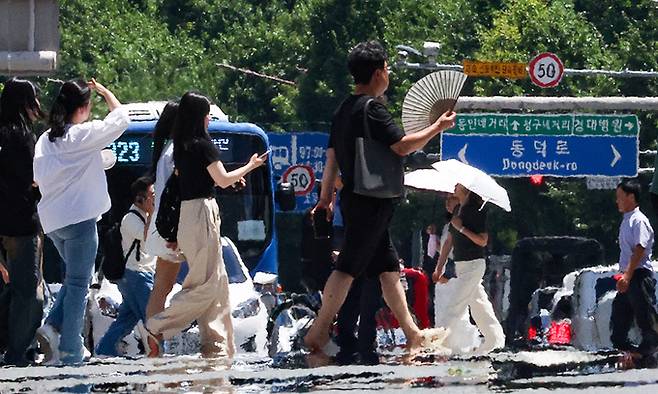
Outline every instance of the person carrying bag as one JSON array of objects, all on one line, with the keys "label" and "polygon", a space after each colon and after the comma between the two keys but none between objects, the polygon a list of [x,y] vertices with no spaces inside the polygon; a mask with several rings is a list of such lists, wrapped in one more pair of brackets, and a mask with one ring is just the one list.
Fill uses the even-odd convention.
[{"label": "person carrying bag", "polygon": [[391,150],[389,146],[380,141],[373,139],[371,135],[368,119],[368,107],[374,99],[370,98],[366,102],[363,112],[363,137],[357,137],[355,142],[354,183],[354,193],[375,198],[397,198],[402,196],[404,191],[403,187],[404,175],[403,158]]}]

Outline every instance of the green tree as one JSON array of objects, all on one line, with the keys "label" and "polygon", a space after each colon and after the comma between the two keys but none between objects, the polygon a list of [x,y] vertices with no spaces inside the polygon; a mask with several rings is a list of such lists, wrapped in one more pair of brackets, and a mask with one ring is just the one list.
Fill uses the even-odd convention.
[{"label": "green tree", "polygon": [[61,36],[60,64],[57,76],[62,79],[95,77],[114,91],[123,102],[168,99],[180,97],[186,90],[197,87],[211,90],[217,83],[211,72],[214,68],[207,58],[205,48],[184,33],[171,34],[164,23],[156,18],[152,8],[142,11],[130,3],[118,1],[87,0],[63,3],[60,10]]},{"label": "green tree", "polygon": [[[625,40],[626,35],[636,33],[655,21],[636,17],[643,12],[648,11],[646,3],[602,1],[538,0],[509,0],[504,2],[504,8],[493,13],[492,26],[479,31],[482,46],[477,55],[480,60],[525,61],[540,52],[548,51],[557,53],[568,68],[590,68],[619,69],[630,66],[630,49],[625,57],[622,53],[625,46],[639,49],[637,67],[642,61],[646,65],[656,61],[656,52],[648,53],[641,48],[654,46],[656,41],[632,42]],[[614,204],[614,194],[610,191],[596,191],[586,190],[583,179],[570,180],[557,178],[546,178],[544,186],[538,187],[530,186],[526,178],[503,180],[512,200],[513,214],[493,213],[494,233],[508,234],[507,229],[514,229],[517,237],[544,235],[578,235],[596,238],[604,244],[608,257],[614,258],[617,249],[615,243],[619,215]],[[541,89],[527,81],[512,81],[485,79],[476,82],[477,95],[513,95],[590,96],[629,94],[633,95],[651,91],[651,85],[644,80],[629,81],[600,77],[565,77],[557,88]],[[643,122],[641,146],[649,146],[655,137],[655,122]],[[513,244],[514,236],[504,240],[496,238],[494,247],[500,251],[508,251]],[[632,88],[636,83],[650,86],[639,91]],[[651,37],[654,32],[644,32],[645,38]],[[640,114],[641,119],[650,119],[648,114]],[[641,177],[646,186],[647,177]]]}]

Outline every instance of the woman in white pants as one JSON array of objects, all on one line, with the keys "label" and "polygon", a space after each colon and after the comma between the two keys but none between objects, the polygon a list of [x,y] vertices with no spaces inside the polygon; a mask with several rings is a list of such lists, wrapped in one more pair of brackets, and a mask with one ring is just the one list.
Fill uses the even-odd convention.
[{"label": "woman in white pants", "polygon": [[[442,246],[440,256],[433,277],[435,282],[445,284],[449,280],[458,282],[453,298],[444,304],[444,323],[446,327],[451,329],[452,336],[461,332],[461,327],[464,323],[462,318],[469,307],[473,319],[484,338],[483,342],[476,350],[476,354],[485,354],[504,346],[505,338],[502,327],[496,317],[492,305],[482,284],[482,280],[486,269],[485,250],[488,240],[488,234],[486,228],[486,219],[487,213],[482,200],[478,195],[468,190],[462,184],[456,184],[454,196],[460,201],[451,221],[449,234],[446,241]],[[452,248],[454,258],[456,278],[450,279],[443,276],[445,264]]]},{"label": "woman in white pants", "polygon": [[[451,280],[446,283],[442,283],[434,285],[434,301],[435,327],[447,327],[449,323],[454,327],[458,327],[458,330],[449,334],[443,344],[446,347],[451,350],[453,354],[469,354],[480,344],[480,335],[478,329],[470,322],[470,313],[466,307],[458,321],[453,316],[450,307],[455,294],[460,294],[462,286],[460,282],[455,280]],[[459,201],[453,194],[445,199],[446,218],[446,223],[440,233],[440,241],[438,247],[439,255],[442,247],[447,241],[450,231],[452,218]],[[447,259],[448,263],[444,266],[443,275],[450,278],[454,278],[454,257],[451,249],[448,254]],[[447,266],[452,262],[452,267]]]}]

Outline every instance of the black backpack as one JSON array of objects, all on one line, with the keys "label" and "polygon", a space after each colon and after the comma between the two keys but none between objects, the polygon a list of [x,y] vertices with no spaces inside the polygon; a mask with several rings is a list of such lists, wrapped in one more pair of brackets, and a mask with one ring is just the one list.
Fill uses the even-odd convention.
[{"label": "black backpack", "polygon": [[[104,259],[102,265],[103,276],[110,281],[116,281],[121,279],[124,275],[127,260],[131,253],[135,250],[137,262],[140,260],[140,250],[141,242],[137,239],[134,240],[129,249],[125,255],[122,247],[121,222],[117,222],[104,232],[102,242]],[[146,223],[144,218],[137,210],[129,210],[127,214],[131,213],[139,217],[144,224]]]},{"label": "black backpack", "polygon": [[177,242],[177,236],[180,213],[180,207],[181,203],[179,182],[178,178],[177,171],[174,171],[167,181],[161,196],[155,224],[158,232],[163,239],[169,242]]}]

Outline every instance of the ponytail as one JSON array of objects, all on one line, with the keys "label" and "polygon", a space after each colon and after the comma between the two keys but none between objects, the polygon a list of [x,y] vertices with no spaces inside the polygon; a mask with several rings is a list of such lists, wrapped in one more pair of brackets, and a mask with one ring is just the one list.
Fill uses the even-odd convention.
[{"label": "ponytail", "polygon": [[61,88],[52,106],[49,118],[50,131],[48,134],[49,141],[54,142],[56,138],[62,137],[65,133],[66,124],[71,122],[71,119],[76,110],[88,104],[91,96],[91,90],[83,80],[72,80],[64,83]]}]

